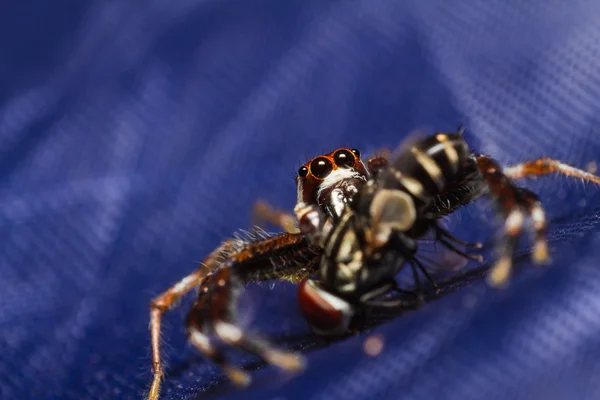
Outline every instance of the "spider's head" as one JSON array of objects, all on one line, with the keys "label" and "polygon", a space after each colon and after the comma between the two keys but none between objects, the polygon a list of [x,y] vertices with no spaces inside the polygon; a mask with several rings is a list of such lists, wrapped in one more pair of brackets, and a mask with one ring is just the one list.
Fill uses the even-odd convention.
[{"label": "spider's head", "polygon": [[331,153],[315,157],[299,168],[296,179],[298,194],[298,203],[316,204],[324,208],[332,203],[332,194],[335,190],[337,201],[341,195],[345,203],[352,198],[359,188],[369,177],[366,166],[360,158],[360,152],[356,149],[339,148]]}]

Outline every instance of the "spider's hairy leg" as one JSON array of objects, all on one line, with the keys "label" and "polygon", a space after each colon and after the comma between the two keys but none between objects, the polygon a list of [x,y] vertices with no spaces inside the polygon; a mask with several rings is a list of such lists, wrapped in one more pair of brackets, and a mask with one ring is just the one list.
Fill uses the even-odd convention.
[{"label": "spider's hairy leg", "polygon": [[249,374],[229,362],[226,358],[222,351],[213,346],[212,342],[208,335],[203,332],[207,329],[205,321],[202,317],[206,314],[209,319],[214,306],[208,294],[214,287],[214,277],[218,276],[218,283],[219,287],[224,286],[227,282],[223,282],[224,269],[219,269],[215,274],[208,277],[203,283],[200,289],[198,298],[186,318],[186,331],[189,341],[195,347],[206,357],[221,368],[232,382],[239,386],[243,386],[250,383],[250,378]]},{"label": "spider's hairy leg", "polygon": [[550,259],[546,237],[547,225],[545,214],[545,212],[537,195],[528,189],[522,188],[521,191],[527,206],[527,211],[531,219],[533,228],[534,251],[533,256],[534,263],[540,264],[549,263]]},{"label": "spider's hairy leg", "polygon": [[320,261],[320,257],[314,257],[314,258],[306,262],[303,266],[293,269],[286,273],[281,274],[278,278],[284,281],[287,281],[293,283],[299,283],[304,280],[315,274],[319,267]]},{"label": "spider's hairy leg", "polygon": [[497,202],[497,207],[504,219],[504,236],[502,240],[503,244],[499,258],[488,277],[488,281],[494,286],[503,286],[509,278],[511,273],[513,252],[518,238],[522,231],[526,218],[530,218],[533,224],[533,230],[535,241],[533,260],[539,264],[549,262],[546,235],[546,222],[544,210],[537,196],[529,190],[516,186],[511,180],[511,176],[506,175],[496,161],[485,155],[475,155],[476,162],[484,182],[488,187],[490,196]]},{"label": "spider's hairy leg", "polygon": [[[545,157],[511,166],[504,168],[504,172],[507,177],[514,179],[548,175],[555,173],[593,183],[600,185],[600,177],[557,160]],[[546,230],[546,223],[545,214],[537,196],[530,191],[526,191],[525,195],[528,203],[528,207],[533,223],[535,234],[534,260],[540,264],[549,260],[547,245],[545,238]]]},{"label": "spider's hairy leg", "polygon": [[241,290],[245,282],[278,278],[292,274],[299,269],[316,268],[314,260],[319,258],[317,253],[308,243],[301,234],[290,234],[286,233],[249,244],[242,249],[229,254],[217,270],[201,283],[198,297],[186,320],[187,331],[191,343],[210,359],[221,367],[234,384],[245,385],[250,382],[250,376],[241,369],[228,362],[221,351],[216,350],[208,336],[213,333],[221,342],[255,355],[267,362],[287,371],[297,371],[302,369],[304,365],[303,358],[299,355],[277,349],[264,339],[243,330],[236,321],[237,302]]},{"label": "spider's hairy leg", "polygon": [[300,232],[297,221],[294,215],[279,209],[273,206],[265,200],[257,200],[253,206],[252,217],[252,225],[256,226],[263,227],[265,223],[268,223],[281,228],[288,233],[296,233]]},{"label": "spider's hairy leg", "polygon": [[152,400],[157,400],[159,396],[161,382],[163,375],[163,371],[160,350],[160,340],[161,322],[163,314],[173,308],[179,301],[184,296],[190,291],[201,283],[210,271],[214,270],[218,264],[218,259],[222,253],[230,252],[231,242],[224,242],[207,257],[198,269],[182,279],[177,283],[154,299],[151,303],[150,319],[151,343],[153,358],[153,379],[147,399]]},{"label": "spider's hairy leg", "polygon": [[574,167],[557,160],[545,157],[535,160],[525,162],[504,168],[504,172],[506,176],[512,179],[524,178],[528,177],[546,175],[556,173],[570,177],[582,179],[584,181],[600,184],[600,176],[597,176],[591,173]]},{"label": "spider's hairy leg", "polygon": [[377,176],[379,172],[380,172],[387,168],[389,163],[389,158],[392,152],[386,148],[385,149],[381,149],[375,153],[375,155],[371,157],[367,160],[367,169],[373,176]]},{"label": "spider's hairy leg", "polygon": [[253,354],[267,362],[286,370],[298,370],[302,368],[302,358],[294,354],[281,351],[273,347],[266,341],[243,331],[234,321],[234,304],[237,303],[241,282],[237,280],[231,266],[224,266],[207,280],[202,286],[201,293],[189,314],[186,323],[189,338],[192,344],[196,347],[206,356],[221,367],[233,383],[239,386],[244,386],[250,383],[250,375],[241,369],[230,364],[221,352],[216,350],[211,344],[206,332],[214,333],[220,340],[229,345]]}]

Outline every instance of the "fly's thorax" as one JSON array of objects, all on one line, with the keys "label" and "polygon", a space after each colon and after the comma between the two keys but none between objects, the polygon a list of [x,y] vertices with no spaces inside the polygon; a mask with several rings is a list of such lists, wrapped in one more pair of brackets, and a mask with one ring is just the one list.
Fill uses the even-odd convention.
[{"label": "fly's thorax", "polygon": [[[356,298],[386,282],[391,280],[404,263],[405,258],[404,253],[406,246],[402,243],[398,243],[397,232],[393,233],[385,244],[377,248],[370,246],[369,240],[368,219],[349,210],[348,210],[333,228],[323,248],[324,254],[321,261],[320,270],[321,279],[324,285],[342,296]],[[399,250],[393,247],[398,244],[400,245]]]},{"label": "fly's thorax", "polygon": [[357,231],[354,221],[356,217],[352,211],[346,211],[334,226],[327,238],[324,248],[324,255],[321,262],[321,277],[329,287],[334,287],[336,291],[345,293],[355,291],[359,273],[364,263],[364,256],[359,236],[361,232]]},{"label": "fly's thorax", "polygon": [[390,161],[389,168],[385,173],[382,182],[383,187],[390,189],[401,188],[413,196],[416,202],[430,203],[434,197],[444,192],[456,182],[458,176],[462,173],[462,169],[469,160],[470,154],[468,146],[460,133],[440,133],[424,138],[414,138],[405,142]]}]

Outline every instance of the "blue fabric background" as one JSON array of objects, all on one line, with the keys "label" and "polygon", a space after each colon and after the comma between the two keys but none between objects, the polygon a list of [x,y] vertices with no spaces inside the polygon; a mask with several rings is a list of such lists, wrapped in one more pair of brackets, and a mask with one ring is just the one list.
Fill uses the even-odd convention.
[{"label": "blue fabric background", "polygon": [[[471,146],[509,164],[547,154],[581,167],[600,158],[600,3],[593,0],[494,1],[274,0],[104,1],[33,0],[0,4],[0,280],[0,398],[5,399],[141,399],[149,384],[151,367],[148,326],[148,301],[187,273],[222,240],[250,223],[250,207],[258,197],[291,211],[295,200],[294,172],[306,158],[342,145],[358,147],[366,154],[382,147],[395,147],[412,129],[449,130],[465,121]],[[418,310],[381,325],[361,335],[329,343],[311,334],[296,305],[294,285],[265,283],[248,287],[243,305],[244,325],[270,336],[278,345],[302,348],[307,353],[309,369],[294,379],[269,366],[254,373],[254,385],[243,392],[232,388],[217,369],[184,343],[183,318],[189,301],[165,318],[164,339],[169,362],[163,399],[509,399],[600,399],[600,188],[556,176],[526,182],[543,197],[552,225],[550,232],[554,264],[546,268],[532,267],[527,257],[517,259],[518,273],[508,290],[488,289],[481,277]],[[451,218],[452,231],[465,240],[490,240],[497,225],[483,200]],[[385,339],[384,351],[376,358],[366,356],[361,344],[373,332]],[[251,357],[237,353],[237,361],[256,367]]]}]

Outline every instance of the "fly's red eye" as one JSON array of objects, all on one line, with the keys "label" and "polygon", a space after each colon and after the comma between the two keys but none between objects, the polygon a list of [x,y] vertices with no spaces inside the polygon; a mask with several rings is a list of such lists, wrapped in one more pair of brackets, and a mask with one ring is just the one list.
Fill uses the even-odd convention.
[{"label": "fly's red eye", "polygon": [[322,179],[331,173],[333,166],[331,162],[326,158],[320,157],[313,160],[310,165],[310,170],[313,175],[317,178]]},{"label": "fly's red eye", "polygon": [[355,160],[354,154],[347,150],[343,149],[336,151],[333,157],[334,159],[335,164],[339,167],[350,167],[354,166]]},{"label": "fly's red eye", "polygon": [[354,313],[352,306],[344,300],[323,290],[315,281],[309,280],[303,280],[298,287],[298,298],[300,309],[313,331],[322,335],[330,335],[335,336],[341,334],[346,333]]},{"label": "fly's red eye", "polygon": [[308,174],[308,168],[304,166],[303,166],[299,168],[298,172],[298,176],[302,178],[305,178]]}]

